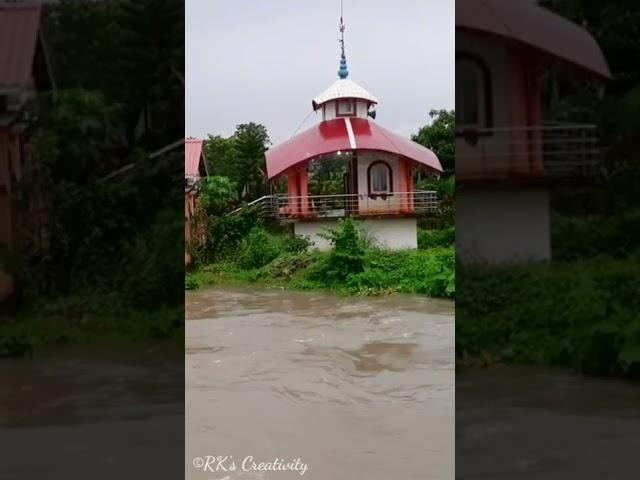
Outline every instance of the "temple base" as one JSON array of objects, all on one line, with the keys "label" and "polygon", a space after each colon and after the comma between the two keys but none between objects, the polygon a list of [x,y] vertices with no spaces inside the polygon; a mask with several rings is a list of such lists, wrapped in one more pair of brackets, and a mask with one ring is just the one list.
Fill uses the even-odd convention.
[{"label": "temple base", "polygon": [[[391,250],[405,250],[417,248],[417,222],[416,218],[387,218],[383,219],[368,219],[358,222],[364,231],[366,236],[375,244],[381,247]],[[330,220],[297,222],[293,225],[295,234],[303,236],[308,236],[314,244],[314,248],[323,251],[331,250],[330,241],[320,236],[328,229],[336,229],[338,226],[338,220]]]},{"label": "temple base", "polygon": [[549,194],[545,189],[507,189],[494,191],[484,190],[464,190],[456,193],[456,211],[457,237],[456,252],[462,262],[468,264],[513,264],[545,261],[551,258]]}]

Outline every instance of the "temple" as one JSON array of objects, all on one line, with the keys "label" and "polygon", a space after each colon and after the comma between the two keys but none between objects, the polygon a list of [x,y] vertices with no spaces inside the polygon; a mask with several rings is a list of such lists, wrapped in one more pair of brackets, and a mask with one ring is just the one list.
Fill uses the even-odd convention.
[{"label": "temple", "polygon": [[[411,249],[417,247],[417,216],[434,213],[439,205],[434,191],[418,191],[414,188],[416,173],[439,175],[442,171],[441,163],[432,151],[382,127],[375,121],[377,100],[372,94],[350,79],[343,41],[337,80],[312,100],[312,109],[322,118],[319,123],[266,152],[267,179],[274,182],[285,177],[288,194],[273,196],[269,212],[283,222],[292,222],[296,234],[310,237],[318,249],[327,249],[329,245],[322,235],[324,230],[335,226],[339,218],[350,217],[357,218],[369,236],[381,246],[392,249]],[[314,178],[327,173],[343,176],[343,188],[341,193],[314,191]],[[345,29],[341,18],[341,33]]]},{"label": "temple", "polygon": [[548,117],[549,79],[567,78],[583,83],[592,82],[599,87],[611,74],[598,43],[587,31],[533,2],[507,2],[499,0],[457,0],[456,5],[456,183],[457,255],[461,262],[499,264],[536,262],[550,260],[552,251],[550,228],[550,194],[552,189],[585,184],[597,176],[599,151],[595,125],[551,122]]}]

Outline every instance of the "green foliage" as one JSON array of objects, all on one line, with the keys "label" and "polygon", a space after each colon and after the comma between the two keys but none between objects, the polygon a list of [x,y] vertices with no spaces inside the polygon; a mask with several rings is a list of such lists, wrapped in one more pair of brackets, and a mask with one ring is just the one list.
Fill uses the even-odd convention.
[{"label": "green foliage", "polygon": [[[260,228],[253,229],[234,261],[228,260],[202,266],[185,278],[185,288],[190,289],[212,284],[258,282],[273,286],[286,286],[299,289],[324,289],[347,294],[376,295],[396,292],[427,295],[437,297],[455,297],[455,256],[452,246],[413,251],[390,251],[368,247],[356,222],[352,220],[344,220],[338,229],[330,231],[327,235],[334,245],[330,252],[308,251],[308,239],[287,236],[281,237],[275,236]],[[290,247],[291,242],[297,244],[295,249]]]},{"label": "green foliage", "polygon": [[310,254],[305,252],[288,252],[281,255],[271,262],[263,267],[259,272],[258,277],[265,280],[280,279],[290,280],[297,274],[310,266],[314,259],[318,258],[317,255]]},{"label": "green foliage", "polygon": [[236,254],[240,246],[253,228],[261,225],[257,210],[254,208],[246,207],[234,214],[225,214],[219,217],[209,217],[207,220],[207,232],[205,236],[205,240],[202,245],[198,245],[196,255],[196,262],[200,264],[205,264],[222,260],[234,254]]},{"label": "green foliage", "polygon": [[638,242],[640,235],[640,209],[632,209],[608,218],[587,217],[572,218],[555,215],[552,222],[552,245],[554,256],[557,260],[573,260],[594,257],[604,255],[620,258],[632,254],[640,249]]},{"label": "green foliage", "polygon": [[344,176],[347,171],[347,160],[345,155],[337,155],[309,162],[309,195],[333,195],[345,193]]},{"label": "green foliage", "polygon": [[226,176],[235,186],[235,199],[251,201],[267,193],[264,178],[266,168],[264,155],[270,142],[266,128],[262,125],[251,122],[251,123],[237,125],[235,133],[229,138],[218,136],[210,136],[205,143],[205,156],[215,175]]},{"label": "green foliage", "polygon": [[329,284],[332,282],[343,281],[350,275],[359,273],[364,270],[364,259],[365,251],[362,233],[357,223],[351,219],[344,219],[339,221],[339,225],[337,229],[328,229],[326,236],[330,241],[333,247],[329,255],[324,262],[318,264],[311,274],[311,278]]},{"label": "green foliage", "polygon": [[608,259],[586,260],[570,264],[493,268],[465,268],[459,282],[456,303],[456,355],[461,363],[474,363],[480,359],[528,364],[569,366],[588,373],[607,374],[640,371],[640,363],[637,355],[640,341],[640,256],[622,261]]},{"label": "green foliage", "polygon": [[284,238],[282,246],[285,252],[296,254],[307,252],[313,245],[313,243],[308,236],[303,236],[294,234],[292,235],[288,235]]},{"label": "green foliage", "polygon": [[452,110],[431,110],[429,113],[431,123],[422,127],[417,134],[412,136],[412,140],[434,151],[440,160],[443,168],[446,173],[453,173],[455,169],[455,112]]},{"label": "green foliage", "polygon": [[450,226],[440,230],[432,230],[422,229],[418,230],[418,249],[427,249],[437,247],[453,247],[455,243],[455,227]]},{"label": "green foliage", "polygon": [[183,300],[182,294],[176,286],[181,284],[184,273],[183,254],[183,246],[181,242],[176,242],[176,238],[180,238],[184,231],[183,220],[175,215],[175,210],[163,210],[158,213],[154,221],[146,231],[136,236],[124,252],[125,263],[120,267],[123,277],[121,282],[125,297],[134,305],[145,308],[157,308],[161,306],[179,305]]},{"label": "green foliage", "polygon": [[199,288],[200,288],[200,283],[197,278],[191,275],[192,274],[187,274],[185,277],[185,290],[195,290]]},{"label": "green foliage", "polygon": [[198,190],[198,204],[205,215],[218,217],[229,211],[229,208],[232,203],[233,194],[236,186],[227,177],[219,176],[209,176],[200,180],[197,186]]},{"label": "green foliage", "polygon": [[253,228],[250,232],[246,240],[240,250],[237,261],[239,266],[245,269],[256,269],[264,266],[276,258],[281,252],[281,248],[277,241],[270,236],[263,228]]},{"label": "green foliage", "polygon": [[434,297],[453,297],[455,293],[455,262],[452,248],[435,248],[430,250],[392,252],[373,249],[368,251],[366,257],[366,268],[363,272],[350,276],[347,282],[348,289],[360,293],[384,293],[385,291],[428,295]]}]

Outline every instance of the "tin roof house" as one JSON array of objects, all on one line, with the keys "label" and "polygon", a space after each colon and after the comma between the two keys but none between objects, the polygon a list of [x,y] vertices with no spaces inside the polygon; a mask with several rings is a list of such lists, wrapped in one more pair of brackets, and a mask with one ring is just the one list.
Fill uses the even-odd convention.
[{"label": "tin roof house", "polygon": [[[293,223],[296,234],[310,237],[318,249],[329,249],[329,242],[322,237],[323,229],[335,227],[339,218],[350,217],[358,219],[369,236],[383,246],[393,249],[409,249],[417,247],[417,216],[433,213],[438,205],[434,191],[416,191],[414,187],[414,174],[419,168],[436,175],[442,172],[440,161],[432,151],[379,125],[375,120],[375,107],[378,103],[377,98],[350,78],[344,48],[344,35],[341,41],[341,53],[337,80],[312,100],[312,110],[321,117],[321,121],[305,131],[266,151],[267,178],[271,181],[286,178],[287,194],[272,196],[266,212],[281,221]],[[343,167],[343,189],[340,194],[314,194],[310,186],[318,166],[330,160],[341,160]],[[341,34],[345,33],[341,18]]]},{"label": "tin roof house", "polygon": [[598,84],[611,75],[599,46],[587,31],[531,1],[479,0],[456,0],[456,180],[457,254],[461,261],[469,263],[514,263],[546,260],[551,258],[549,189],[561,184],[587,181],[596,171],[598,155],[595,125],[548,123],[545,117],[544,79],[551,72],[559,76],[566,75],[581,82],[594,81]]},{"label": "tin roof house", "polygon": [[[184,213],[185,225],[185,246],[188,248],[192,243],[195,227],[194,222],[197,205],[197,182],[202,178],[208,176],[208,168],[203,147],[203,140],[191,137],[188,137],[184,143],[185,181],[185,209]],[[185,266],[190,265],[192,261],[191,254],[185,250]]]},{"label": "tin roof house", "polygon": [[14,279],[6,267],[18,246],[18,234],[21,223],[35,205],[21,205],[22,218],[18,213],[16,190],[29,161],[26,146],[28,140],[26,131],[29,122],[26,106],[39,92],[54,89],[54,83],[41,26],[41,6],[39,2],[12,2],[0,4],[0,302],[14,291]]}]

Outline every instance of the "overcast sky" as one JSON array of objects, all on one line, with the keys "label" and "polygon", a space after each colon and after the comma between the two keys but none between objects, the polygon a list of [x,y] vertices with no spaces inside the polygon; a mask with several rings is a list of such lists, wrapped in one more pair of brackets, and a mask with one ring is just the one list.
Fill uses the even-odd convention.
[{"label": "overcast sky", "polygon": [[[258,122],[265,125],[274,144],[288,139],[312,109],[310,100],[338,79],[340,0],[186,0],[186,136],[204,137],[208,134],[231,135],[238,123]],[[358,83],[379,99],[377,122],[395,132],[407,137],[427,122],[429,109],[454,108],[454,0],[344,0],[345,44],[350,79]],[[312,114],[299,132],[319,121],[319,116]]]}]

